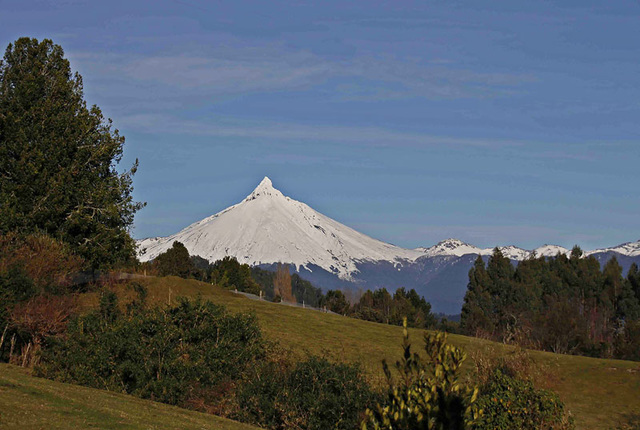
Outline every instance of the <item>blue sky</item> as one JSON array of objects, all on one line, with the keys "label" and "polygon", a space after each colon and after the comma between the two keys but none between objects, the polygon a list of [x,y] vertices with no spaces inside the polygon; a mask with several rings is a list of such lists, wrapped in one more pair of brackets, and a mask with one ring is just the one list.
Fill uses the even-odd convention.
[{"label": "blue sky", "polygon": [[337,220],[374,237],[406,247],[428,246],[451,236],[482,246],[514,244],[528,249],[547,243],[592,248],[639,240],[640,128],[640,5],[634,1],[567,1],[277,2],[174,0],[110,2],[0,0],[0,43],[4,46],[21,36],[50,38],[63,47],[74,68],[83,76],[87,103],[98,105],[127,139],[122,169],[139,157],[141,165],[134,181],[136,199],[149,203],[136,217],[134,237],[166,235],[245,198],[266,174],[282,192]]}]

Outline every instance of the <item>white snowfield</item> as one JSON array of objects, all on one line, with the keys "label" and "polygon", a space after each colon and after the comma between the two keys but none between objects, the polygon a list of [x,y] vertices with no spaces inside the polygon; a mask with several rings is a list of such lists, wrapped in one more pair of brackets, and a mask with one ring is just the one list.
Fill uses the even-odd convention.
[{"label": "white snowfield", "polygon": [[[139,260],[148,262],[170,248],[175,240],[183,243],[191,255],[197,255],[212,262],[228,256],[235,257],[239,262],[251,265],[269,264],[281,262],[311,269],[309,265],[316,265],[349,281],[358,272],[357,262],[389,262],[400,265],[411,262],[421,257],[477,255],[491,255],[493,248],[482,249],[455,239],[448,239],[428,248],[405,249],[371,238],[320,213],[305,204],[289,198],[273,187],[271,180],[266,176],[253,192],[239,203],[189,226],[172,236],[142,239],[137,241]],[[532,251],[512,246],[498,247],[509,259],[521,261],[531,256],[554,256],[558,254],[569,254],[571,250],[555,245],[545,245]],[[587,252],[586,255],[611,251],[630,256],[640,255],[640,241]]]}]

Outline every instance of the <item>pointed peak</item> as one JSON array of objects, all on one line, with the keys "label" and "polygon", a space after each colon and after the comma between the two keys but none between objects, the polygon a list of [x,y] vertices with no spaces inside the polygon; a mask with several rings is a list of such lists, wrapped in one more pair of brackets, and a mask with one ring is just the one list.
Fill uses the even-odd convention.
[{"label": "pointed peak", "polygon": [[464,242],[458,239],[453,238],[449,238],[439,242],[436,246],[441,245],[445,245],[458,246],[469,245]]},{"label": "pointed peak", "polygon": [[268,176],[265,176],[260,183],[257,188],[273,188],[273,186],[272,182]]},{"label": "pointed peak", "polygon": [[282,193],[278,190],[274,188],[272,182],[269,177],[265,176],[262,180],[249,196],[244,200],[246,201],[253,200],[261,196],[275,196],[284,197]]}]

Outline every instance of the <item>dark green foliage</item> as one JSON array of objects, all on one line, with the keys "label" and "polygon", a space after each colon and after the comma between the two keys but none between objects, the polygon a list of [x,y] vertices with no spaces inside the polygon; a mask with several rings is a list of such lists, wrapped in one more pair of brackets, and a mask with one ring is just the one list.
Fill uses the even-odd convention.
[{"label": "dark green foliage", "polygon": [[118,307],[118,299],[116,293],[108,290],[104,290],[100,296],[99,307],[99,312],[100,318],[104,321],[108,323],[113,323],[122,315]]},{"label": "dark green foliage", "polygon": [[[298,302],[313,307],[320,308],[324,307],[328,310],[339,314],[365,320],[388,324],[401,325],[404,318],[407,318],[410,327],[427,328],[435,327],[437,321],[431,310],[431,305],[413,289],[408,291],[401,287],[392,295],[384,288],[372,291],[367,290],[353,306],[341,290],[328,290],[325,296],[319,288],[317,288],[294,272],[291,277],[292,292]],[[274,272],[254,267],[251,271],[253,279],[257,282],[264,293],[266,298],[270,300],[280,300],[274,297]]]},{"label": "dark green foliage", "polygon": [[32,281],[20,266],[13,266],[5,273],[0,275],[0,302],[3,305],[9,305],[26,300],[34,296],[37,291]]},{"label": "dark green foliage", "polygon": [[620,332],[616,338],[615,343],[615,356],[621,359],[640,361],[640,320],[634,320],[632,321],[625,321],[624,325],[620,330]]},{"label": "dark green foliage", "polygon": [[412,353],[405,319],[404,326],[403,347],[404,353],[402,359],[396,362],[397,381],[392,375],[387,363],[383,361],[383,369],[389,386],[386,401],[367,411],[367,418],[362,423],[362,429],[427,430],[454,430],[472,428],[480,413],[475,403],[478,390],[467,387],[459,381],[461,366],[467,356],[463,351],[449,344],[445,333],[424,333],[425,357]]},{"label": "dark green foliage", "polygon": [[325,303],[325,297],[320,288],[317,288],[310,282],[301,278],[298,274],[294,273],[291,276],[292,292],[298,303],[303,303],[308,306],[319,308],[323,307]]},{"label": "dark green foliage", "polygon": [[82,79],[79,74],[72,74],[69,61],[64,58],[62,48],[46,39],[39,43],[36,39],[21,38],[8,46],[0,67],[0,209],[0,234],[12,231],[31,233],[38,230],[64,241],[94,269],[108,267],[134,259],[135,247],[127,229],[132,225],[135,212],[144,206],[132,200],[132,177],[137,167],[137,161],[129,171],[119,175],[115,167],[122,158],[124,139],[103,116],[98,106],[87,108],[83,96]]},{"label": "dark green foliage", "polygon": [[531,382],[518,379],[505,373],[502,369],[496,368],[487,382],[481,389],[481,394],[477,401],[477,406],[484,412],[479,416],[474,428],[480,430],[557,430],[574,428],[572,422],[567,418],[563,403],[555,393],[540,389],[536,389]]},{"label": "dark green foliage", "polygon": [[551,258],[530,258],[519,263],[515,271],[509,261],[496,249],[486,265],[479,256],[470,272],[468,288],[462,310],[461,325],[465,333],[560,353],[570,353],[603,357],[627,357],[636,355],[628,352],[634,346],[626,343],[635,337],[635,322],[640,319],[640,299],[637,294],[638,290],[637,266],[632,266],[625,280],[622,275],[622,269],[615,258],[610,259],[602,269],[594,257],[584,257],[581,249],[575,246],[569,257],[561,255]]},{"label": "dark green foliage", "polygon": [[12,266],[6,273],[0,274],[0,337],[4,337],[4,342],[0,347],[0,361],[4,361],[8,359],[9,347],[7,339],[16,332],[11,326],[11,319],[10,314],[14,306],[31,298],[36,294],[36,289],[31,279],[27,276],[22,268],[18,266]]},{"label": "dark green foliage", "polygon": [[353,306],[350,310],[350,315],[360,319],[377,322],[396,325],[401,325],[406,317],[409,327],[428,328],[436,326],[436,319],[431,310],[431,305],[413,289],[406,291],[405,288],[400,288],[392,295],[384,288],[372,291],[367,290],[361,297],[358,303]]},{"label": "dark green foliage", "polygon": [[228,314],[223,307],[207,302],[191,302],[183,300],[176,307],[135,312],[127,316],[113,313],[113,299],[106,294],[101,302],[101,310],[79,318],[71,323],[66,338],[53,340],[44,351],[38,373],[48,378],[131,394],[175,405],[188,406],[197,398],[205,405],[218,403],[231,387],[228,382],[239,380],[246,371],[264,356],[265,344],[254,316]]},{"label": "dark green foliage", "polygon": [[490,333],[493,331],[494,322],[492,321],[493,315],[493,306],[490,290],[490,281],[485,269],[485,263],[479,255],[469,273],[469,282],[467,291],[461,313],[461,326],[467,333],[475,335]]},{"label": "dark green foliage", "polygon": [[215,262],[212,267],[211,276],[211,281],[216,284],[224,288],[232,289],[257,295],[260,293],[260,286],[252,279],[250,267],[246,264],[241,264],[233,257],[226,257]]},{"label": "dark green foliage", "polygon": [[342,315],[346,315],[349,311],[350,305],[345,296],[343,292],[339,290],[329,290],[325,297],[326,301],[325,301],[327,309],[331,311]]},{"label": "dark green foliage", "polygon": [[176,276],[184,278],[189,278],[197,270],[193,263],[186,248],[182,243],[175,241],[170,249],[156,257],[153,261],[153,267],[160,276]]},{"label": "dark green foliage", "polygon": [[374,403],[377,397],[367,383],[363,374],[357,365],[337,363],[318,357],[311,357],[292,366],[269,362],[260,369],[258,377],[251,378],[241,390],[237,400],[242,407],[238,418],[244,421],[274,429],[288,429],[293,428],[322,430],[327,429],[355,429],[362,418],[363,412]]}]

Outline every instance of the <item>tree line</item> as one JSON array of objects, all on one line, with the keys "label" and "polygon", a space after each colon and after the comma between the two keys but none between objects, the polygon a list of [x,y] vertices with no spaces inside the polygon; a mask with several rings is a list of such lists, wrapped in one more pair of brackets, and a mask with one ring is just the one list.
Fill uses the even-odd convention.
[{"label": "tree line", "polygon": [[164,276],[170,275],[196,279],[212,283],[225,288],[262,296],[267,300],[278,302],[283,301],[304,304],[311,307],[320,308],[342,315],[365,320],[394,325],[401,325],[405,317],[410,327],[431,328],[437,326],[438,320],[431,310],[431,304],[413,289],[399,288],[392,294],[385,288],[350,294],[350,298],[341,290],[329,290],[325,293],[310,282],[301,278],[297,273],[291,273],[289,265],[279,263],[274,271],[239,263],[234,257],[227,257],[212,263],[198,256],[190,256],[185,246],[176,240],[169,249],[150,262],[143,264],[143,268],[149,273]]},{"label": "tree line", "polygon": [[622,268],[614,256],[602,267],[594,257],[585,257],[580,247],[574,247],[569,256],[560,254],[552,258],[529,258],[519,263],[516,267],[496,248],[486,264],[479,256],[469,274],[469,283],[462,310],[461,327],[466,334],[515,343],[525,346],[561,353],[640,360],[640,273],[636,264],[632,265],[625,278]]}]

